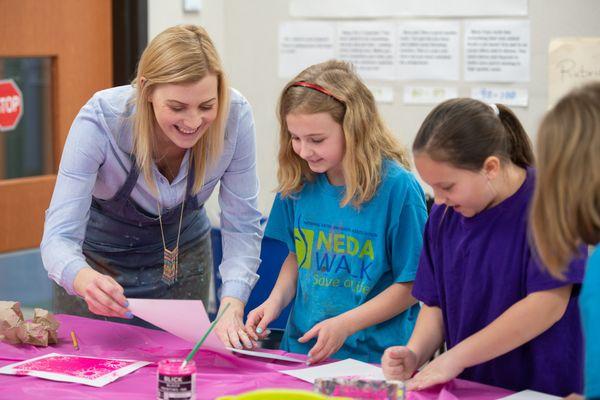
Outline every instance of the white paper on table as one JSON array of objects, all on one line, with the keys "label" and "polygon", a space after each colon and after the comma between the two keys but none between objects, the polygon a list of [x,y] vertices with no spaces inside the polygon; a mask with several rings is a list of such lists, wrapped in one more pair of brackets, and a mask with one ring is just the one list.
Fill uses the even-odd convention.
[{"label": "white paper on table", "polygon": [[376,379],[385,379],[381,368],[364,362],[352,359],[345,359],[345,360],[324,365],[293,370],[280,370],[279,372],[289,375],[308,382],[313,383],[318,378],[327,378],[353,376],[368,377]]},{"label": "white paper on table", "polygon": [[291,357],[277,354],[273,353],[261,352],[254,351],[243,349],[238,349],[230,347],[226,347],[226,349],[239,354],[270,359],[277,360],[292,362],[297,363],[305,363],[305,361]]},{"label": "white paper on table", "polygon": [[531,390],[526,390],[501,398],[508,400],[549,400],[560,399],[560,397],[555,396]]},{"label": "white paper on table", "polygon": [[[196,344],[200,340],[211,324],[203,304],[200,300],[143,299],[142,299],[128,299],[131,312],[138,317],[166,331],[191,343]],[[301,363],[306,361],[264,352],[247,350],[243,351],[231,348],[226,348],[213,331],[209,334],[204,343],[203,347],[222,354],[227,354],[231,351],[255,357]]]},{"label": "white paper on table", "polygon": [[19,375],[27,375],[57,381],[77,383],[95,387],[102,387],[122,377],[127,375],[151,362],[131,360],[93,357],[53,353],[0,367],[0,374]]}]

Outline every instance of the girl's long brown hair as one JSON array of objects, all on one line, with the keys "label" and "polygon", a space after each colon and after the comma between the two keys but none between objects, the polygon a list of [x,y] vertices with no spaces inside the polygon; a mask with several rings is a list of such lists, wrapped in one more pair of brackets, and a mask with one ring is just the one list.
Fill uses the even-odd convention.
[{"label": "girl's long brown hair", "polygon": [[[293,151],[291,138],[286,121],[286,116],[291,113],[311,114],[324,112],[329,114],[343,129],[345,140],[345,154],[342,162],[345,182],[345,194],[340,205],[344,206],[351,202],[355,206],[359,206],[373,197],[381,181],[382,163],[385,158],[396,160],[409,170],[409,164],[406,152],[395,138],[380,116],[373,95],[357,75],[349,63],[335,60],[331,60],[307,68],[294,78],[284,87],[278,103],[278,116],[280,124],[280,138],[278,178],[278,191],[285,197],[300,191],[304,184],[315,179],[315,174],[309,169],[308,164]],[[300,81],[318,85],[327,91],[333,96],[302,86],[293,86]]]},{"label": "girl's long brown hair", "polygon": [[480,170],[488,157],[493,155],[523,168],[533,165],[534,161],[532,147],[529,138],[517,117],[509,108],[501,104],[496,105],[498,113],[489,105],[480,101],[468,98],[456,98],[441,103],[430,112],[422,124],[413,143],[413,153],[424,152],[435,161],[448,163],[458,168],[476,171]]},{"label": "girl's long brown hair", "polygon": [[540,257],[551,273],[558,277],[562,277],[567,265],[572,257],[577,255],[579,245],[585,243],[593,245],[600,242],[600,83],[596,82],[575,90],[563,97],[545,116],[539,128],[536,147],[538,162],[537,180],[531,215],[531,222],[533,237]]}]

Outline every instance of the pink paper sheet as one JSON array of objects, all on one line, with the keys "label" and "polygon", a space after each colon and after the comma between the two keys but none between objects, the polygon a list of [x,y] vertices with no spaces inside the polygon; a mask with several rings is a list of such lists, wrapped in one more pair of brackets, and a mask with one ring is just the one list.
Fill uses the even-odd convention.
[{"label": "pink paper sheet", "polygon": [[[211,324],[201,300],[148,299],[129,299],[129,307],[133,314],[146,321],[189,342],[191,348],[200,340]],[[275,354],[262,352],[225,347],[213,330],[207,337],[203,344],[203,348],[227,355],[233,352],[255,357],[272,358],[298,363],[304,363],[304,360],[300,360]]]},{"label": "pink paper sheet", "polygon": [[[189,351],[189,343],[168,333],[144,328],[65,315],[57,315],[61,325],[59,329],[59,343],[42,349],[33,346],[0,344],[0,366],[54,352],[64,354],[150,361],[155,362],[168,357],[184,358]],[[198,370],[196,383],[198,400],[210,399],[227,394],[235,394],[262,388],[289,388],[311,390],[310,384],[276,372],[282,369],[293,369],[294,365],[278,362],[267,362],[250,358],[219,354],[201,349],[195,357]],[[102,388],[89,387],[70,383],[48,381],[28,376],[16,376],[0,375],[0,398],[55,399],[124,399],[131,400],[156,398],[156,364],[150,364]],[[454,400],[457,394],[462,398],[483,400],[500,398],[512,394],[507,390],[456,380],[434,390],[408,394],[411,400],[435,399]],[[74,351],[69,335],[70,330],[75,330],[79,341],[80,351]],[[294,358],[302,358],[306,356],[293,354]]]}]

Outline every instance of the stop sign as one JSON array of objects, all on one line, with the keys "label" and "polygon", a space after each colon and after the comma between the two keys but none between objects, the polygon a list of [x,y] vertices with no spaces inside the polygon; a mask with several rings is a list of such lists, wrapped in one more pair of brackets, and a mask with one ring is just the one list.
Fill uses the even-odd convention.
[{"label": "stop sign", "polygon": [[23,112],[23,98],[22,93],[15,82],[11,79],[0,80],[0,131],[9,131],[15,129],[21,119]]}]

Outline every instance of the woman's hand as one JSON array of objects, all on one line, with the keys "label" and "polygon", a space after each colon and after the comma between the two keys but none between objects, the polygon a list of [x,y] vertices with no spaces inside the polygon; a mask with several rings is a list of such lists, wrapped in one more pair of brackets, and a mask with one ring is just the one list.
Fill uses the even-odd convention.
[{"label": "woman's hand", "polygon": [[407,390],[421,390],[437,384],[445,383],[457,377],[461,373],[463,372],[464,368],[453,355],[451,351],[442,354],[427,365],[410,380],[406,382],[406,386]]},{"label": "woman's hand", "polygon": [[279,316],[282,309],[281,303],[269,298],[267,300],[248,314],[246,322],[246,331],[256,340],[263,339],[267,336],[269,332],[267,328],[269,324]]},{"label": "woman's hand", "polygon": [[312,364],[317,363],[327,358],[339,350],[342,346],[347,338],[351,333],[348,327],[348,323],[344,322],[342,318],[338,317],[333,317],[320,322],[298,339],[299,343],[304,343],[318,336],[317,342],[308,353],[308,364]]},{"label": "woman's hand", "polygon": [[111,317],[133,318],[133,314],[128,309],[128,303],[124,295],[124,289],[112,277],[100,273],[89,267],[79,270],[76,276],[73,285],[74,289],[78,295],[82,297],[86,302],[90,311],[95,314]]},{"label": "woman's hand", "polygon": [[243,323],[244,307],[244,303],[239,299],[231,297],[222,297],[220,304],[219,313],[216,315],[220,315],[226,304],[230,304],[230,306],[226,313],[221,317],[215,328],[216,333],[220,340],[228,347],[233,347],[238,349],[245,348],[250,349],[256,347],[256,342],[250,338],[249,334],[246,331]]},{"label": "woman's hand", "polygon": [[417,356],[410,348],[403,346],[394,346],[386,349],[383,354],[381,364],[386,379],[393,380],[399,380],[404,381],[410,378],[414,373],[417,367]]}]

